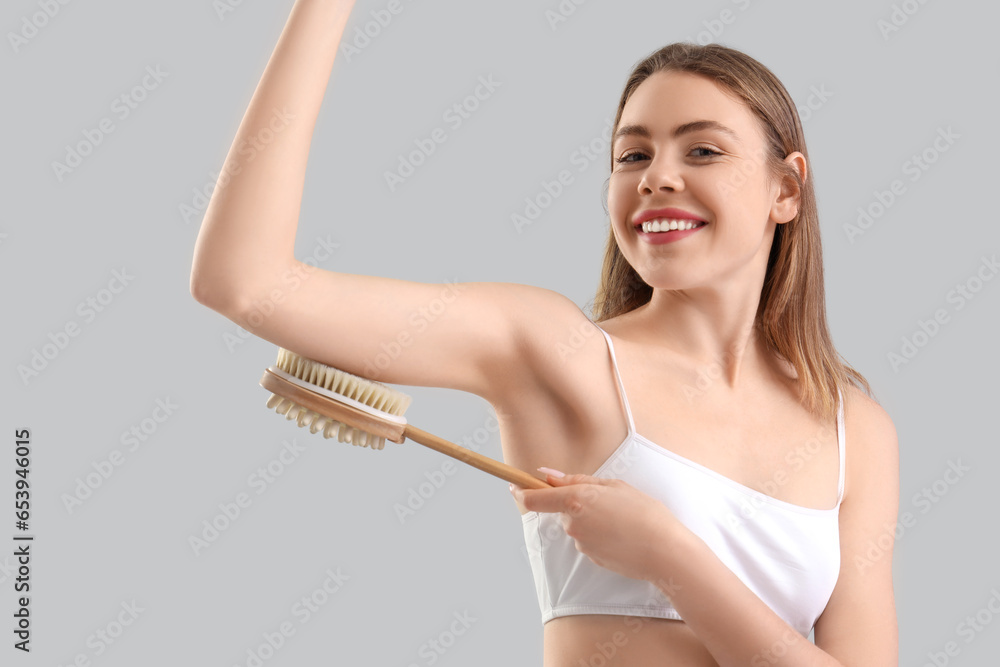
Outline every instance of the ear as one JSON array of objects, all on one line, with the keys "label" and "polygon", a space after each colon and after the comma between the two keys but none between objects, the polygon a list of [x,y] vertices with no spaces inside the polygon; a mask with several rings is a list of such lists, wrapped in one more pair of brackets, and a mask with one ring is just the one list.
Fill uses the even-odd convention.
[{"label": "ear", "polygon": [[[801,194],[800,189],[793,178],[786,176],[782,176],[779,185],[779,193],[772,206],[771,217],[776,223],[783,224],[789,222],[798,214]],[[805,157],[801,152],[795,151],[788,155],[784,160],[785,164],[790,164],[798,173],[802,183],[805,183],[808,176],[808,169]]]}]

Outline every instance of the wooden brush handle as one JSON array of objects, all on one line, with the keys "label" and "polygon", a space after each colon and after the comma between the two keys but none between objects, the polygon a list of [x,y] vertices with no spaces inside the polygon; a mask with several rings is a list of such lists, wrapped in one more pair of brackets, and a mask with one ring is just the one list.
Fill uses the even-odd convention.
[{"label": "wooden brush handle", "polygon": [[407,423],[403,432],[403,437],[435,450],[495,476],[523,487],[532,489],[553,488],[545,481],[537,478],[519,469],[455,444],[449,441],[415,427]]}]

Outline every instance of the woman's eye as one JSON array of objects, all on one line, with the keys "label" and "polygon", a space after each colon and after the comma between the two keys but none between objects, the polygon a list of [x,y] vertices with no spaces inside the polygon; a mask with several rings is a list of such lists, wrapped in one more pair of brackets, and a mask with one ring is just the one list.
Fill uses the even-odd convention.
[{"label": "woman's eye", "polygon": [[[722,155],[722,153],[711,148],[703,146],[692,148],[692,154],[702,151],[702,154],[695,154],[694,157],[703,158]],[[629,159],[635,157],[649,157],[639,151],[633,151],[624,154],[620,157],[615,159],[618,164],[634,163],[640,160]]]},{"label": "woman's eye", "polygon": [[620,157],[616,159],[616,163],[622,163],[635,162],[635,160],[628,159],[631,157],[643,155],[641,152],[635,151],[633,152],[624,154]]},{"label": "woman's eye", "polygon": [[696,157],[708,157],[714,155],[721,155],[721,153],[713,149],[706,147],[703,146],[699,147],[695,147],[692,151],[704,151],[708,153],[708,155],[699,155]]}]

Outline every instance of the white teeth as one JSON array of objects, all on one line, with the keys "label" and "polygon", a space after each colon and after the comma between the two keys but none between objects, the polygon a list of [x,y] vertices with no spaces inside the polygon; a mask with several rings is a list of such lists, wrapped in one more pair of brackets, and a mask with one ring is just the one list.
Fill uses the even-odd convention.
[{"label": "white teeth", "polygon": [[641,228],[643,232],[655,232],[679,230],[687,230],[705,224],[701,222],[687,219],[658,219],[656,220],[646,221],[642,223]]}]

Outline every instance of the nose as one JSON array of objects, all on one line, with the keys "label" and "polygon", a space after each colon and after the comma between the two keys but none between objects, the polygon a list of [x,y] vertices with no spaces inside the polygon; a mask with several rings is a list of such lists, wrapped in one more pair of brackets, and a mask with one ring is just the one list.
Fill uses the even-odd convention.
[{"label": "nose", "polygon": [[677,165],[673,164],[667,154],[660,154],[652,159],[643,174],[638,185],[640,193],[649,194],[663,190],[674,192],[683,190],[684,184]]}]

